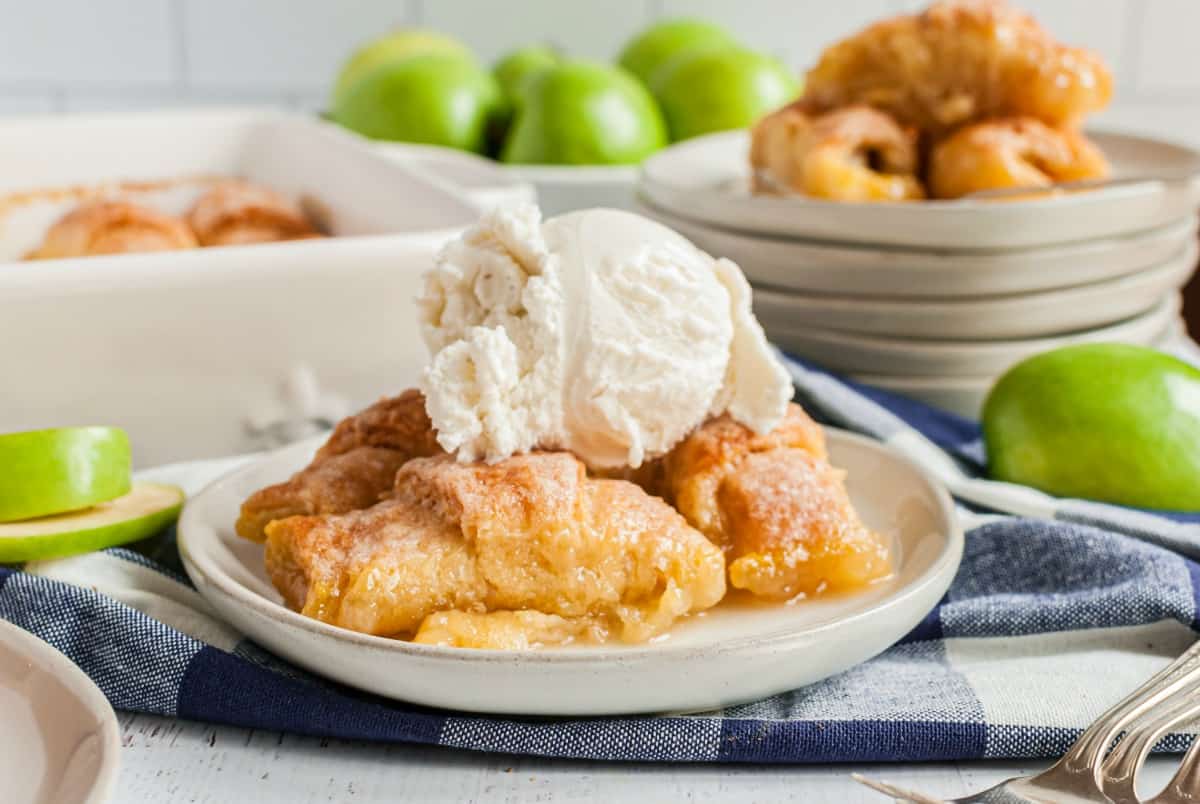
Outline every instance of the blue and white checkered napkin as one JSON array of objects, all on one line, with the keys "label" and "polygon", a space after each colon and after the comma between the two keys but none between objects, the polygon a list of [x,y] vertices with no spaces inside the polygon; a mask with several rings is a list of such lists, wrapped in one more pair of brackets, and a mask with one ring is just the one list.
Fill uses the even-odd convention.
[{"label": "blue and white checkered napkin", "polygon": [[[824,682],[758,702],[700,714],[578,719],[488,717],[431,710],[365,695],[318,679],[282,663],[219,622],[178,571],[173,534],[167,533],[141,552],[119,550],[0,571],[0,615],[42,637],[76,661],[120,709],[320,736],[429,743],[473,749],[575,758],[676,761],[817,762],[1050,756],[1060,753],[1091,719],[1191,644],[1200,618],[1200,516],[1157,515],[1083,502],[1055,500],[1025,488],[979,480],[981,455],[977,428],[969,422],[884,393],[851,385],[792,361],[799,401],[821,420],[886,440],[935,471],[960,499],[969,529],[962,568],[946,597],[912,633],[881,656]],[[166,468],[152,475],[194,489],[237,464],[233,460]],[[1166,747],[1180,749],[1186,737],[1174,737]]]}]

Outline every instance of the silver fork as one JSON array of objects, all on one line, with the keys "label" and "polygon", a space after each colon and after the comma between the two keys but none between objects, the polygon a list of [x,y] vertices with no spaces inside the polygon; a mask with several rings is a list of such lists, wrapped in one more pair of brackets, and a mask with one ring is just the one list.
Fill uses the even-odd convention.
[{"label": "silver fork", "polygon": [[[936,799],[853,774],[854,780],[898,800],[920,804],[1095,804],[1099,802],[1139,803],[1133,790],[1137,772],[1151,748],[1170,729],[1200,715],[1200,641],[1196,642],[1181,656],[1099,717],[1077,740],[1063,757],[1049,769],[1034,776],[1014,778],[972,796],[947,800]],[[1200,804],[1200,738],[1196,739],[1168,787],[1152,801],[1157,804]],[[1105,760],[1109,747],[1124,730],[1125,737]]]}]

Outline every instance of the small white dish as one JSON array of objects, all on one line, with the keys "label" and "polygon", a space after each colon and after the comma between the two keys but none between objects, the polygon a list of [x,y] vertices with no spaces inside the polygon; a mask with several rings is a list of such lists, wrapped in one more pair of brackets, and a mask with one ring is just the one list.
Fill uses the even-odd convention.
[{"label": "small white dish", "polygon": [[1039,353],[1078,343],[1116,342],[1144,346],[1156,345],[1176,324],[1181,304],[1179,294],[1172,294],[1146,313],[1110,326],[1058,336],[1017,340],[982,341],[916,340],[810,328],[768,330],[769,338],[784,350],[842,373],[859,372],[896,377],[913,376],[946,377],[997,375],[1021,360]]},{"label": "small white dish", "polygon": [[494,161],[470,152],[439,146],[397,142],[373,141],[372,144],[376,151],[388,159],[427,174],[430,178],[443,180],[482,210],[536,199],[536,191],[531,183],[512,174]]},{"label": "small white dish", "polygon": [[736,261],[751,282],[794,291],[900,297],[974,297],[1021,293],[1092,283],[1132,273],[1162,263],[1197,238],[1198,221],[1194,215],[1161,227],[1120,237],[1036,249],[957,252],[859,246],[744,234],[692,221],[641,202],[637,211],[665,223],[711,254]]},{"label": "small white dish", "polygon": [[[951,249],[994,249],[1025,248],[1111,237],[1158,227],[1194,213],[1200,195],[1200,184],[1169,186],[1157,183],[1116,186],[1088,192],[1016,201],[961,200],[884,203],[839,203],[797,196],[775,197],[749,193],[748,131],[720,132],[682,142],[655,154],[643,163],[638,186],[641,194],[664,211],[718,227],[775,236],[882,245]],[[1200,153],[1189,148],[1153,139],[1106,132],[1088,132],[1112,163],[1114,176],[1200,173]]]},{"label": "small white dish", "polygon": [[1174,257],[1159,266],[1127,276],[1078,287],[983,299],[901,299],[805,294],[755,287],[753,295],[753,308],[768,334],[804,328],[822,328],[903,338],[971,340],[1018,339],[1068,333],[1109,325],[1147,312],[1171,292],[1183,286],[1196,268],[1197,246],[1193,241]]},{"label": "small white dish", "polygon": [[519,180],[530,183],[534,186],[543,216],[548,217],[583,208],[602,207],[630,210],[634,208],[634,189],[637,183],[638,167],[630,165],[603,166],[531,165],[506,165],[501,166],[505,172]]},{"label": "small white dish", "polygon": [[65,656],[44,641],[7,621],[0,619],[0,771],[6,804],[102,804],[112,799],[120,756],[120,738],[116,716],[103,694],[88,677]]},{"label": "small white dish", "polygon": [[829,430],[831,461],[847,470],[849,494],[865,522],[892,540],[897,568],[894,577],[859,594],[777,606],[717,609],[676,625],[667,639],[639,646],[576,647],[530,651],[486,651],[420,645],[347,631],[303,616],[286,608],[264,572],[262,546],[238,538],[231,529],[241,503],[252,491],[287,477],[308,462],[316,445],[313,441],[289,447],[224,477],[187,502],[179,524],[179,546],[186,570],[200,592],[226,620],[267,648],[313,672],[363,690],[424,705],[472,711],[521,715],[599,715],[709,709],[764,697],[818,681],[875,656],[902,637],[930,611],[948,588],[961,558],[964,540],[948,494],[926,471],[885,446],[856,435]]}]

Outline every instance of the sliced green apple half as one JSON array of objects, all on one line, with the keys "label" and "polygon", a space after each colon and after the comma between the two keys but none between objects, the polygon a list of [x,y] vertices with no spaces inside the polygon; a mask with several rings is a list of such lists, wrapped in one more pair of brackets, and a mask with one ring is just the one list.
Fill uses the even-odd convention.
[{"label": "sliced green apple half", "polygon": [[124,431],[110,427],[71,427],[12,433],[0,436],[0,522],[29,519],[83,509],[125,495],[131,488],[131,455],[128,437]]},{"label": "sliced green apple half", "polygon": [[130,492],[118,498],[83,510],[16,522],[0,523],[0,562],[11,563],[73,555],[139,540],[154,534],[176,519],[185,496],[180,487],[155,483],[135,483]]}]

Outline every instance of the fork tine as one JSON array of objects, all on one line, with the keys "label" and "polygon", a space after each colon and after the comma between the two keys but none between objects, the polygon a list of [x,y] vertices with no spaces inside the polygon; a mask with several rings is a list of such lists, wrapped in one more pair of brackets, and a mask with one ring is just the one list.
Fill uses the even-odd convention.
[{"label": "fork tine", "polygon": [[1103,763],[1103,791],[1118,804],[1138,804],[1139,800],[1135,791],[1137,774],[1155,744],[1173,728],[1187,722],[1200,713],[1200,678],[1144,722],[1135,722]]},{"label": "fork tine", "polygon": [[852,773],[851,778],[855,781],[882,794],[890,796],[896,800],[913,804],[948,804],[943,800],[930,798],[921,794],[891,785],[885,782],[875,781],[856,773]]},{"label": "fork tine", "polygon": [[1116,736],[1131,723],[1139,719],[1154,707],[1185,689],[1189,689],[1200,675],[1200,640],[1196,640],[1181,656],[1100,716],[1075,742],[1056,766],[1071,772],[1083,773],[1091,772],[1099,785],[1100,761]]},{"label": "fork tine", "polygon": [[1179,767],[1162,792],[1146,802],[1146,804],[1192,804],[1200,799],[1200,737],[1196,737],[1183,758]]}]

